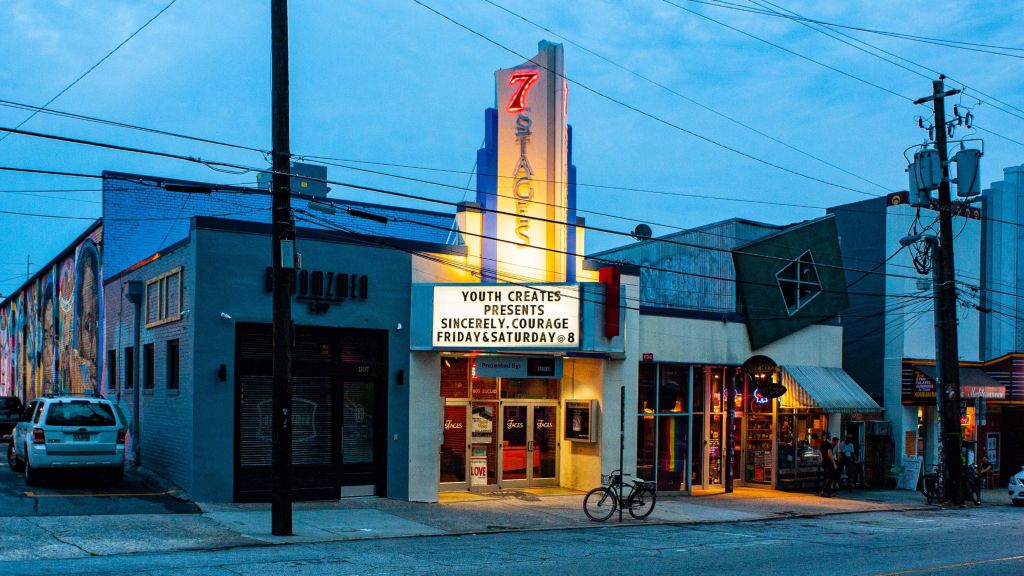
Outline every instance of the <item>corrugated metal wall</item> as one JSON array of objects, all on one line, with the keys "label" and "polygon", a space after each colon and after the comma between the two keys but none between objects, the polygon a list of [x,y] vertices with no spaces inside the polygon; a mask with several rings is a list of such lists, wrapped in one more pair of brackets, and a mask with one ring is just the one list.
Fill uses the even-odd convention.
[{"label": "corrugated metal wall", "polygon": [[593,255],[602,258],[641,266],[641,306],[688,309],[715,312],[736,312],[735,273],[730,249],[778,231],[781,227],[741,220],[732,219],[658,238],[639,242]]}]

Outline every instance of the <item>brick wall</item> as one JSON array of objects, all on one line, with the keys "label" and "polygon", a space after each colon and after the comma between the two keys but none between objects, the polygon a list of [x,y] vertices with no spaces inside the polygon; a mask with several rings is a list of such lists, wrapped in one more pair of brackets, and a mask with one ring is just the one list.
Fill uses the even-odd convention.
[{"label": "brick wall", "polygon": [[[105,325],[107,351],[117,350],[117,389],[108,390],[108,397],[116,400],[130,420],[134,419],[134,389],[125,388],[126,374],[125,347],[142,348],[134,342],[135,306],[124,297],[127,282],[137,280],[143,283],[177,267],[182,267],[182,319],[147,329],[144,318],[141,329],[141,345],[154,344],[154,382],[151,389],[142,388],[140,406],[140,441],[142,465],[164,476],[186,491],[191,491],[193,472],[193,378],[191,314],[194,277],[190,244],[185,244],[146,265],[125,274],[104,286],[107,321]],[[167,386],[167,341],[179,339],[179,390],[170,390]],[[138,354],[138,378],[134,386],[140,386],[145,375],[143,354]],[[146,314],[144,304],[141,313]]]}]

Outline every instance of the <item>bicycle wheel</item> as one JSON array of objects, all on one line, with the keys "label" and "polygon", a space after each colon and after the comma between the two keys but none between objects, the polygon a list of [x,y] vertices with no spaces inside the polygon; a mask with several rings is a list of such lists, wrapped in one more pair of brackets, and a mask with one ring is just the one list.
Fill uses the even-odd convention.
[{"label": "bicycle wheel", "polygon": [[592,490],[585,496],[583,505],[585,513],[590,520],[600,522],[605,521],[611,517],[618,507],[618,502],[617,498],[612,490],[606,487],[600,487]]},{"label": "bicycle wheel", "polygon": [[656,498],[656,491],[646,488],[641,488],[630,495],[628,502],[629,514],[636,519],[642,519],[647,517],[654,509]]}]

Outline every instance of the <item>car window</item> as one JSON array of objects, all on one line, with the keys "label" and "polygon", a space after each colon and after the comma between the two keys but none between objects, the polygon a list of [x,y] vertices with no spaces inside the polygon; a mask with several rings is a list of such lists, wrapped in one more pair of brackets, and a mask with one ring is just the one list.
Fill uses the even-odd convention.
[{"label": "car window", "polygon": [[34,401],[28,405],[20,420],[24,422],[29,422],[32,420],[34,411],[36,406],[39,403]]},{"label": "car window", "polygon": [[120,426],[128,428],[128,420],[120,405],[115,404],[114,407],[119,418]]},{"label": "car window", "polygon": [[41,415],[45,406],[45,402],[37,402],[35,412],[33,416],[31,416],[31,421],[35,423],[39,423]]},{"label": "car window", "polygon": [[21,412],[22,406],[19,398],[15,397],[5,397],[0,400],[0,410],[4,410],[14,412]]},{"label": "car window", "polygon": [[46,417],[46,424],[57,426],[112,426],[116,425],[114,414],[110,404],[80,400],[81,401],[59,402],[51,404]]}]

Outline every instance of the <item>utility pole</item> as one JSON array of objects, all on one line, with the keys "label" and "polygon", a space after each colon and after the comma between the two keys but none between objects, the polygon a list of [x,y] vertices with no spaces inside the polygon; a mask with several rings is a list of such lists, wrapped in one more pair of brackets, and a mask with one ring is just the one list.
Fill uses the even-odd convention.
[{"label": "utility pole", "polygon": [[936,263],[940,284],[936,292],[938,298],[936,302],[936,390],[939,431],[944,459],[943,480],[945,500],[955,504],[963,504],[961,448],[959,360],[956,308],[957,303],[952,226],[952,210],[947,147],[947,126],[944,98],[957,94],[960,90],[944,90],[944,76],[940,75],[939,79],[933,81],[933,94],[916,100],[915,105],[933,101],[934,115],[935,143],[941,167],[941,177],[938,188],[939,247]]},{"label": "utility pole", "polygon": [[31,259],[30,255],[26,255],[26,283],[31,277]]},{"label": "utility pole", "polygon": [[291,362],[292,332],[290,282],[295,267],[294,226],[290,203],[290,152],[287,0],[271,0],[272,53],[272,195],[273,331],[272,422],[272,534],[279,536],[292,535],[292,502],[291,479],[292,454],[291,403]]}]

